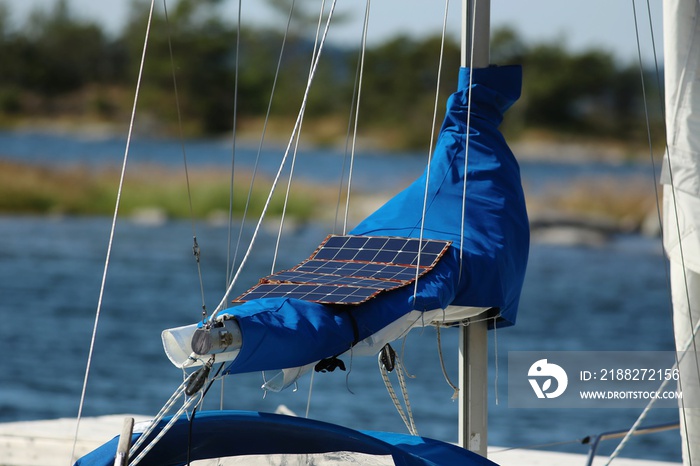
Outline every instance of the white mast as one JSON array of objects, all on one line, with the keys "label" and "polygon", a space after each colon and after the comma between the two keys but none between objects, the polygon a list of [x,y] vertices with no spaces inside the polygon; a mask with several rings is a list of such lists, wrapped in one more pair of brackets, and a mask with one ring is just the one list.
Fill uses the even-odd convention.
[{"label": "white mast", "polygon": [[[474,322],[460,329],[459,372],[459,445],[486,458],[487,452],[487,380],[488,366],[487,323],[483,314],[476,317]],[[483,68],[489,66],[490,16],[490,0],[462,0],[462,14],[461,67]]]}]

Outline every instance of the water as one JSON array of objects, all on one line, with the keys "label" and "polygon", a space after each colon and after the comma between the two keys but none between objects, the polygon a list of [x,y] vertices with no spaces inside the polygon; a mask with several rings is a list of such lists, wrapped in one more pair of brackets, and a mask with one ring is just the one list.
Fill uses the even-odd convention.
[{"label": "water", "polygon": [[[634,422],[639,410],[545,410],[508,408],[506,372],[508,350],[672,350],[673,342],[664,260],[658,240],[623,235],[596,249],[533,243],[517,325],[490,335],[489,416],[489,444],[511,447],[571,441],[600,432],[627,428]],[[76,416],[107,248],[110,219],[0,217],[0,346],[6,357],[0,376],[0,422]],[[183,373],[171,366],[161,349],[160,330],[191,323],[200,317],[202,304],[196,265],[192,256],[192,224],[183,221],[150,226],[123,219],[117,226],[83,415],[87,416],[118,413],[155,414],[181,380]],[[387,394],[373,358],[356,358],[349,364],[351,371],[315,375],[310,416],[359,429],[404,431],[404,427]],[[446,441],[456,441],[457,406],[441,373],[434,329],[412,332],[406,343],[404,361],[413,378],[408,387],[419,433]],[[228,378],[224,387],[224,408],[272,411],[282,403],[301,415],[306,411],[309,377],[302,378],[298,390],[263,396],[259,373]],[[227,265],[227,228],[200,222],[196,226],[201,251],[206,307],[215,308],[223,292]],[[307,224],[290,229],[283,243],[278,268],[289,267],[307,256],[330,230],[325,224]],[[625,455],[679,461],[680,442],[677,431],[636,438]],[[84,154],[86,159],[110,152],[103,145],[119,146],[119,141],[57,141],[48,136],[55,163],[64,163],[69,154]],[[271,268],[272,228],[264,229],[252,262],[236,291],[244,291]],[[11,157],[35,163],[49,162],[46,149],[38,149],[22,137],[0,147]],[[456,331],[443,331],[444,358],[451,380],[457,381]],[[397,162],[367,153],[368,164],[393,164],[397,183],[419,159]],[[563,181],[564,166],[524,168],[525,176],[548,176]],[[676,409],[653,410],[649,424],[676,420]],[[218,408],[221,386],[214,387],[208,398],[207,407]],[[225,143],[203,140],[201,154],[207,154]],[[572,444],[556,448],[585,453],[588,447]],[[151,154],[167,151],[160,145],[147,141]],[[609,453],[616,442],[607,442],[601,453]],[[5,143],[12,138],[5,133],[0,138]]]},{"label": "water", "polygon": [[[0,158],[27,163],[58,166],[77,165],[91,167],[120,166],[125,149],[125,140],[120,137],[79,137],[45,133],[0,131]],[[552,186],[565,186],[579,179],[598,177],[634,178],[648,181],[654,176],[647,163],[610,164],[598,162],[572,164],[563,159],[561,163],[520,161],[524,185],[531,192],[541,191]],[[353,187],[363,190],[389,192],[399,190],[423,171],[427,158],[427,153],[403,153],[400,157],[390,156],[383,152],[373,151],[358,151],[355,166],[356,173],[381,174],[381,181],[377,183],[377,177],[353,177]],[[295,171],[295,178],[312,182],[336,184],[343,174],[343,151],[328,149],[302,149],[300,153]],[[178,141],[135,137],[131,144],[129,155],[131,164],[156,164],[180,168],[183,164],[183,146]],[[205,167],[214,166],[226,169],[230,168],[232,153],[230,140],[188,140],[184,145],[188,165],[194,167]],[[235,155],[237,168],[253,171],[257,160],[259,172],[271,176],[276,174],[285,149],[272,143],[265,143],[258,158],[258,144],[248,145],[239,144]]]}]

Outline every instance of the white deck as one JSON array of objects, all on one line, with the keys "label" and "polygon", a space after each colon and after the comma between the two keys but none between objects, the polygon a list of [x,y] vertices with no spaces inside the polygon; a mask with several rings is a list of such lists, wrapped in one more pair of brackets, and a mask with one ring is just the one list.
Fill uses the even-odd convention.
[{"label": "white deck", "polygon": [[[58,420],[0,423],[0,466],[70,466],[73,462],[70,457],[75,429],[75,419],[58,419]],[[491,447],[489,451],[489,458],[500,465],[507,466],[554,466],[565,465],[570,466],[585,465],[586,461],[585,455],[528,450],[514,450],[502,451],[497,447]],[[76,457],[80,457],[119,434],[124,419],[128,414],[87,418],[81,421],[79,439],[76,448]],[[612,463],[617,466],[678,466],[678,463],[625,459],[620,457]],[[594,464],[604,464],[605,458],[600,456]],[[147,420],[145,416],[132,416],[138,421]]]}]

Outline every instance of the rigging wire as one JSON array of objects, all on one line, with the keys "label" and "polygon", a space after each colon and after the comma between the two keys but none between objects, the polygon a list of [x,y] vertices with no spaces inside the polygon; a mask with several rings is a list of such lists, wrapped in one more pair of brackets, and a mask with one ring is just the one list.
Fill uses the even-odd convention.
[{"label": "rigging wire", "polygon": [[143,73],[148,42],[153,15],[155,0],[151,0],[149,13],[140,63],[136,87],[123,159],[112,221],[111,225],[107,251],[105,260],[96,310],[88,355],[76,422],[76,426],[72,445],[70,458],[71,464],[75,453],[82,414],[95,344],[98,325],[101,312],[108,270],[110,262],[121,198],[131,141],[132,137],[137,105]]},{"label": "rigging wire", "polygon": [[[356,113],[359,108],[359,99],[358,92],[362,76],[364,59],[366,48],[366,40],[368,29],[371,0],[367,0],[366,3],[362,34],[360,39],[359,54],[356,67],[353,89],[347,126],[343,159],[339,181],[337,199],[332,232],[336,235],[338,228],[338,224],[341,207],[345,177],[346,165],[350,157],[348,173],[348,193],[349,191],[349,185],[352,175],[350,171],[354,165],[352,159],[354,156],[354,152],[350,153],[350,148],[354,146],[356,135],[352,130],[357,117]],[[345,205],[345,219],[349,210],[349,193]]]},{"label": "rigging wire", "polygon": [[553,442],[541,444],[534,444],[511,447],[503,448],[497,450],[493,450],[489,449],[489,457],[492,455],[514,450],[519,450],[524,449],[528,450],[548,448],[565,445],[573,444],[575,443],[584,445],[588,443],[591,437],[583,437],[585,438]]},{"label": "rigging wire", "polygon": [[[300,141],[303,122],[303,113],[302,118],[296,137],[292,159],[290,166],[290,170],[285,193],[279,227],[275,245],[271,267],[271,274],[275,273],[277,259],[278,255],[289,201],[290,194]],[[320,32],[322,28],[323,20],[323,15],[325,7],[325,0],[322,0],[315,36],[311,62],[309,71],[309,75],[311,74],[314,61],[316,57]]]},{"label": "rigging wire", "polygon": [[461,282],[463,260],[464,240],[464,226],[466,218],[467,185],[468,171],[469,149],[472,110],[471,106],[475,47],[476,15],[476,10],[478,2],[474,1],[472,11],[471,9],[472,17],[470,47],[469,80],[467,95],[468,106],[465,133],[465,151],[464,174],[461,216],[461,231],[460,242],[459,265],[459,272],[458,283]]},{"label": "rigging wire", "polygon": [[183,158],[183,163],[186,182],[188,202],[193,239],[193,252],[196,262],[201,296],[202,320],[204,323],[207,314],[201,264],[201,251],[198,243],[192,199],[191,187],[185,146],[180,103],[177,82],[169,18],[167,7],[167,0],[163,0],[164,15],[167,28],[168,47],[170,59],[174,93],[177,113],[180,144]]},{"label": "rigging wire", "polygon": [[[293,169],[293,164],[290,173],[289,183],[285,199],[283,216],[280,222],[280,227],[275,250],[272,267],[273,274],[274,273],[275,263],[277,257],[279,244],[281,238],[284,219],[284,214],[286,210],[289,197],[289,186],[291,185]],[[312,55],[312,64],[316,56],[318,42],[321,29],[323,22],[323,14],[325,10],[325,0],[322,0],[316,30],[314,42],[314,49]],[[310,378],[306,409],[305,412],[305,418],[308,418],[310,410],[314,383],[314,377],[315,371],[312,371]],[[295,158],[298,146],[299,138],[297,138],[297,145],[295,148]],[[308,72],[311,73],[311,68]]]},{"label": "rigging wire", "polygon": [[353,129],[353,135],[351,139],[351,151],[346,200],[345,211],[342,233],[347,234],[349,213],[351,188],[352,188],[352,179],[354,168],[354,164],[357,138],[357,134],[359,119],[359,109],[361,101],[363,79],[364,75],[364,69],[369,18],[370,6],[370,0],[368,0],[366,6],[363,28],[360,63],[359,68],[357,87],[357,96]]},{"label": "rigging wire", "polygon": [[[181,416],[185,413],[187,409],[198,401],[200,397],[194,396],[187,399],[185,403],[178,410],[156,436],[153,440],[152,439],[137,456],[129,463],[129,466],[136,466],[167,433]],[[135,453],[137,447],[138,441],[137,441],[130,451],[129,457],[131,458]],[[145,439],[149,436],[144,432],[139,438],[138,440]],[[156,425],[154,421],[149,427]]]},{"label": "rigging wire", "polygon": [[[700,327],[700,322],[694,326],[692,316],[683,254],[675,192],[671,163],[670,164],[671,153],[667,136],[665,140],[665,146],[668,162],[667,166],[671,189],[672,203],[675,213],[676,227],[679,237],[679,248],[686,291],[686,299],[689,311],[690,327],[693,329],[690,338],[685,344],[680,356],[676,353],[676,361],[673,367],[680,369],[680,363],[691,345],[695,348],[693,353],[697,354],[695,339]],[[647,131],[647,136],[653,176],[658,221],[661,226],[661,242],[662,252],[664,252],[663,242],[664,234],[658,188],[656,184],[656,169],[653,156],[651,133],[642,59],[641,46],[636,5],[636,0],[631,0],[633,12],[639,65]],[[622,439],[607,461],[606,466],[610,464],[622,451],[648,414],[657,399],[652,399],[647,405],[627,433]],[[656,51],[656,46],[650,5],[648,0],[646,2],[655,68],[655,75],[659,89],[661,89],[659,62]],[[664,102],[660,99],[660,108],[665,130],[666,128],[666,115]],[[687,426],[687,422],[685,414],[685,400],[681,397],[681,408],[683,423]],[[661,392],[669,381],[665,379],[656,392]],[[664,267],[667,277],[667,283],[671,283],[668,269]],[[678,381],[679,388],[682,392],[681,381],[680,377]],[[686,435],[685,441],[688,445],[690,451],[689,440]],[[692,466],[692,458],[690,460]]]},{"label": "rigging wire", "polygon": [[[442,74],[442,68],[444,57],[444,49],[446,37],[447,25],[449,6],[449,0],[445,0],[445,4],[442,29],[440,50],[438,62],[437,79],[432,119],[430,141],[428,151],[428,158],[426,170],[426,179],[423,202],[419,238],[419,245],[423,244],[424,231],[425,227],[425,218],[427,209],[431,164],[434,148],[438,109],[440,93],[440,85]],[[417,258],[416,273],[414,283],[414,295],[413,293],[414,303],[418,292],[418,282],[420,274],[420,268],[422,247],[419,247]]]},{"label": "rigging wire", "polygon": [[221,301],[209,320],[213,321],[226,303],[229,295],[242,271],[249,257],[258,235],[263,221],[270,206],[272,197],[278,184],[292,145],[297,136],[302,116],[307,104],[311,85],[316,72],[323,47],[325,43],[333,14],[338,0],[334,0],[332,4],[321,41],[319,45],[319,51],[312,67],[313,72],[310,74],[304,94],[300,110],[294,125],[292,132],[279,168],[276,174],[271,187],[248,247],[244,256]]},{"label": "rigging wire", "polygon": [[[654,38],[654,30],[652,22],[651,8],[647,0],[647,15],[649,19],[649,27],[651,35],[652,49],[654,56],[655,74],[658,88],[663,89],[661,81],[661,76]],[[680,237],[680,229],[678,226],[678,218],[672,169],[670,161],[671,153],[668,142],[668,134],[664,140],[666,152],[668,159],[668,172],[671,185],[671,189],[674,211],[674,216],[676,220],[676,228]],[[679,249],[681,260],[686,293],[686,303],[688,308],[690,323],[690,328],[693,328],[689,291],[688,290],[688,280],[685,267],[682,242],[679,236]],[[659,220],[659,224],[662,225],[661,209],[658,201],[659,197],[656,182],[656,177],[654,173],[654,184],[656,197],[657,213]],[[663,124],[666,131],[666,115],[664,102],[659,95],[659,101]],[[684,429],[687,433],[687,418],[685,414],[685,399],[681,398],[682,418]],[[691,336],[695,353],[697,356],[697,350],[695,339],[697,334],[698,328],[694,328]],[[670,271],[667,267],[664,267],[667,277],[667,283],[671,284]],[[663,253],[663,242],[664,234],[662,226],[661,233],[661,248]],[[686,436],[685,440],[688,452],[690,451],[689,438]],[[671,317],[673,321],[673,313],[672,292],[670,292],[671,298]],[[676,351],[676,366],[680,367],[680,360]],[[678,383],[679,390],[682,392],[682,383],[680,377]],[[695,366],[699,378],[700,376],[700,370]],[[650,155],[653,168],[654,166],[653,156]],[[692,459],[689,454],[689,461],[692,466]],[[641,51],[637,50],[640,57],[641,64]],[[647,127],[650,127],[647,116]],[[635,1],[633,0],[633,7],[635,7]],[[636,24],[636,11],[635,13],[635,26]],[[651,148],[651,142],[649,144]]]},{"label": "rigging wire", "polygon": [[232,245],[233,226],[234,182],[236,153],[237,135],[238,103],[239,74],[240,66],[240,51],[242,20],[242,0],[238,0],[237,20],[236,25],[237,29],[236,34],[236,46],[234,70],[234,99],[233,108],[231,162],[229,192],[229,207],[228,218],[227,241],[227,249],[225,281],[225,287],[229,284],[232,267],[232,253],[231,249]]},{"label": "rigging wire", "polygon": [[[276,91],[290,27],[296,0],[292,0],[287,20],[286,27],[279,54],[267,109],[262,131],[257,151],[249,188],[237,240],[233,258],[230,264],[230,268],[227,272],[227,289],[224,295],[224,299],[215,312],[219,310],[230,293],[233,284],[237,279],[238,273],[233,274],[236,264],[237,257],[240,250],[244,228],[252,199],[253,189],[257,174],[267,130],[271,114],[272,105]],[[286,160],[289,149],[289,146],[280,165],[280,169],[271,190],[271,195],[274,190]],[[244,257],[243,261],[239,267],[239,272],[247,258]],[[253,237],[249,246],[248,254],[254,240]],[[253,235],[257,235],[257,228]],[[234,277],[230,278],[232,274]]]},{"label": "rigging wire", "polygon": [[[225,286],[229,283],[231,266],[231,252],[233,225],[234,186],[237,134],[238,98],[240,60],[240,49],[242,24],[241,20],[242,14],[242,0],[238,0],[238,4],[236,26],[236,47],[234,67],[234,93],[232,131],[231,164],[230,172],[229,193],[229,205],[227,235],[227,246],[225,280]],[[222,377],[220,384],[220,397],[219,406],[220,410],[224,410],[225,378]]]},{"label": "rigging wire", "polygon": [[[191,387],[198,374],[201,374],[202,369],[195,372],[185,379],[175,391],[147,427],[140,435],[131,447],[129,453],[129,458],[133,458],[128,465],[132,466],[136,466],[167,433],[179,418],[186,413],[188,408],[194,405],[195,407],[189,420],[192,421],[198,405],[202,404],[204,398],[213,384],[218,379],[224,364],[220,364],[215,375],[209,380],[205,389],[203,386],[207,381],[209,370],[207,369],[199,387],[194,393],[187,393]],[[185,394],[185,400],[183,404],[160,431],[152,440],[148,438],[159,425],[178,399]],[[141,452],[136,456],[136,452],[148,439],[148,442]],[[209,368],[214,364],[213,358],[205,364]],[[200,396],[195,396],[198,392]]]}]

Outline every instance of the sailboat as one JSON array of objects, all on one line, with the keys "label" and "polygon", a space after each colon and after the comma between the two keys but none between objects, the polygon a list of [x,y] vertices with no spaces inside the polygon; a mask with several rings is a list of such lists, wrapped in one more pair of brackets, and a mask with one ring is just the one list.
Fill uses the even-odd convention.
[{"label": "sailboat", "polygon": [[[291,269],[264,276],[256,286],[233,301],[240,304],[230,307],[229,288],[217,310],[206,319],[188,326],[162,332],[166,354],[178,368],[198,368],[178,388],[166,408],[183,396],[187,401],[168,419],[162,410],[144,432],[121,435],[134,442],[129,451],[118,452],[117,438],[76,462],[80,465],[110,464],[128,457],[128,464],[185,464],[191,460],[255,454],[289,454],[347,451],[391,457],[396,464],[494,464],[485,458],[485,393],[470,418],[481,420],[461,429],[468,449],[414,435],[362,432],[307,419],[254,412],[227,411],[184,413],[198,401],[212,379],[238,373],[266,371],[264,390],[283,390],[309,370],[325,371],[344,366],[341,358],[382,352],[384,369],[392,370],[397,363],[395,353],[387,344],[406,334],[411,328],[429,325],[462,327],[470,361],[465,363],[465,375],[485,358],[486,346],[477,347],[484,338],[487,327],[514,325],[528,256],[529,228],[518,164],[498,129],[504,113],[520,95],[521,72],[519,67],[488,67],[488,57],[475,67],[479,57],[474,52],[459,71],[459,86],[448,101],[446,115],[434,150],[422,176],[349,231],[339,235],[329,235],[309,258]],[[463,13],[483,34],[488,22],[475,21],[475,3],[481,3],[479,13],[488,15],[488,2],[474,2]],[[462,391],[460,406],[485,387],[484,376]],[[310,73],[309,86],[324,47],[321,40]],[[412,434],[416,433],[411,420],[406,424]],[[465,33],[464,47],[473,37]],[[326,37],[332,14],[321,37]],[[297,134],[291,135],[287,153]]]},{"label": "sailboat", "polygon": [[[390,457],[394,464],[439,465],[492,463],[486,459],[485,400],[485,378],[473,379],[484,366],[486,329],[515,324],[528,254],[529,228],[517,161],[498,130],[503,114],[519,97],[521,76],[519,67],[490,67],[487,53],[471,44],[488,43],[488,1],[470,1],[464,11],[463,58],[458,87],[450,99],[438,140],[425,171],[419,178],[348,232],[329,236],[298,266],[263,277],[256,286],[234,300],[239,304],[230,307],[230,287],[216,311],[205,320],[162,333],[166,354],[177,367],[194,370],[165,406],[172,408],[180,397],[186,400],[174,416],[159,415],[141,431],[123,434],[76,462],[80,465],[121,464],[186,464],[195,460],[250,455],[349,452]],[[343,366],[342,358],[381,353],[385,369],[392,369],[396,358],[387,344],[405,335],[412,328],[426,325],[457,326],[461,330],[460,407],[460,447],[414,435],[353,430],[309,419],[255,412],[233,411],[191,412],[211,381],[227,375],[265,370],[265,390],[283,390],[310,370],[324,371]],[[668,167],[674,168],[676,143],[667,150]],[[691,439],[695,425],[692,420],[685,425],[684,434]],[[670,240],[666,242],[674,264],[675,248]],[[686,441],[689,456],[699,442]],[[686,0],[687,8],[696,9],[699,3]],[[676,183],[669,190],[686,192]],[[320,47],[315,62],[323,56]],[[690,213],[684,218],[699,219]],[[687,135],[700,134],[687,129]]]}]

